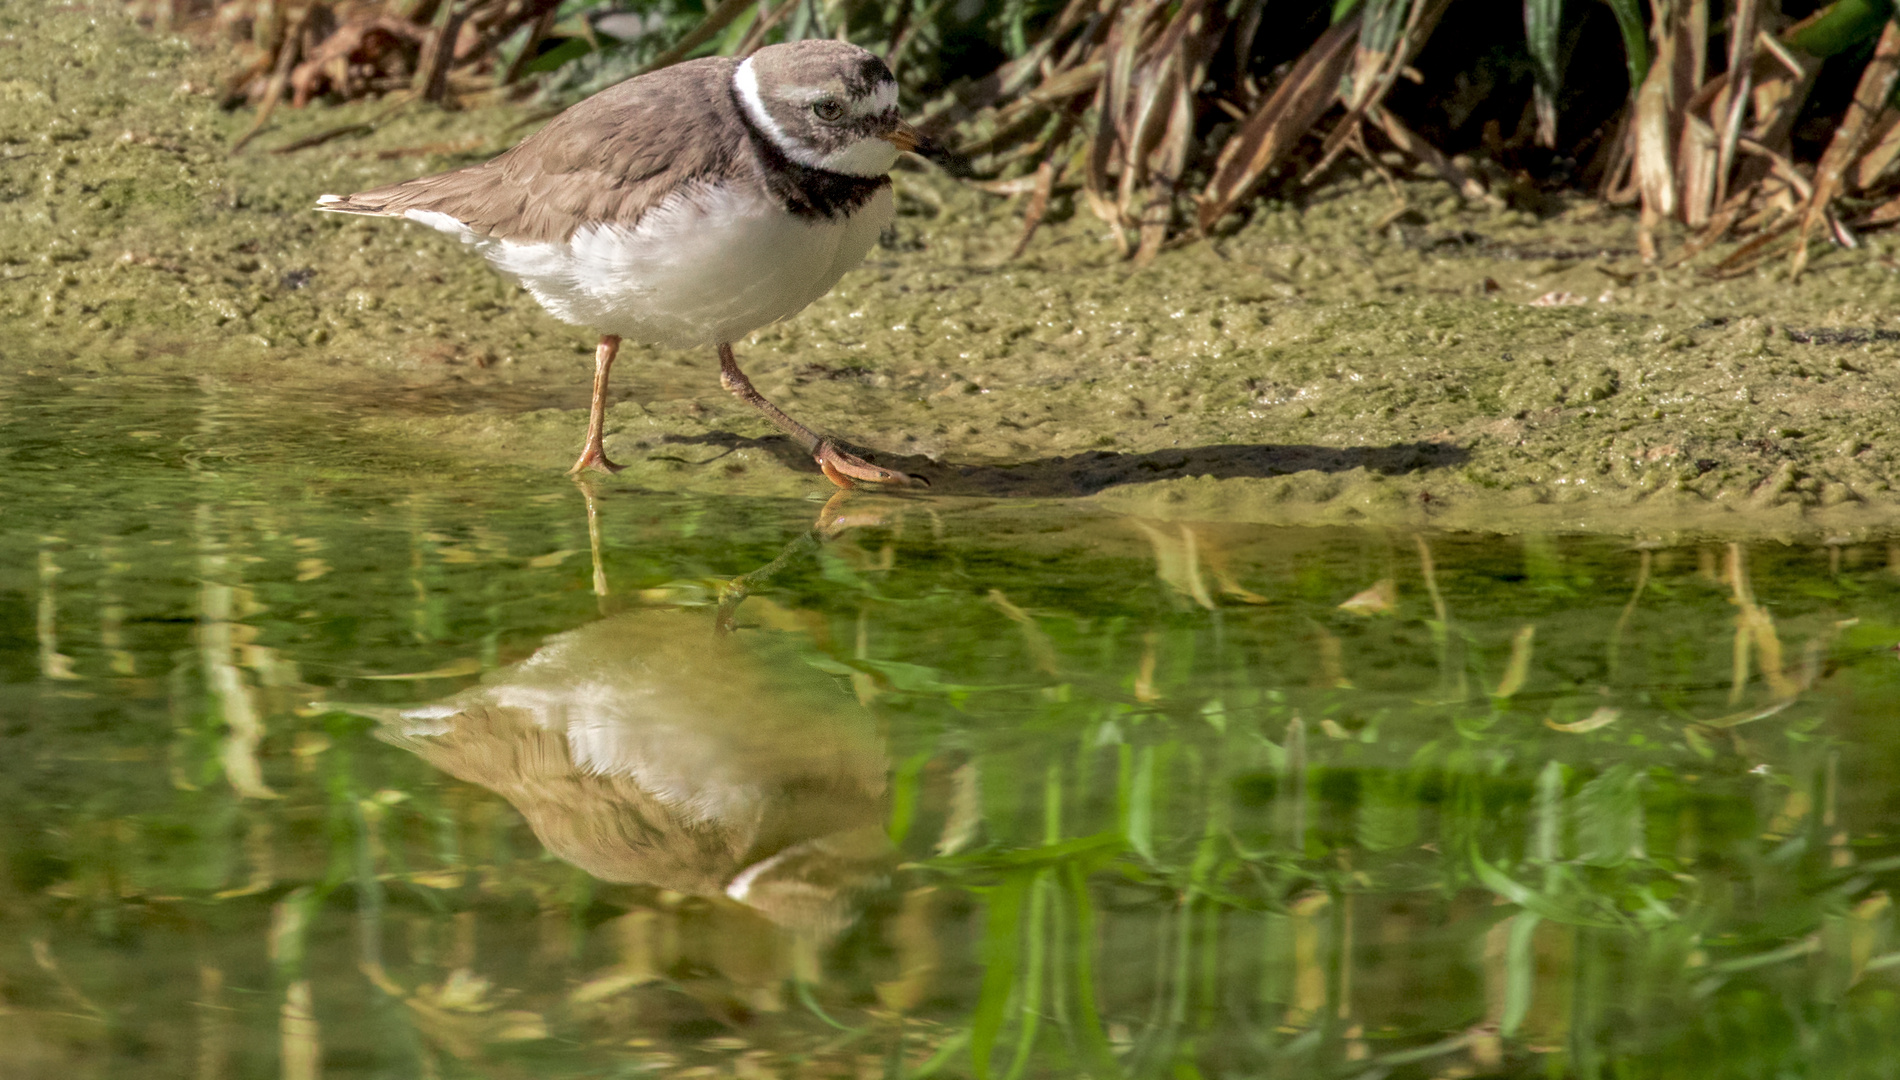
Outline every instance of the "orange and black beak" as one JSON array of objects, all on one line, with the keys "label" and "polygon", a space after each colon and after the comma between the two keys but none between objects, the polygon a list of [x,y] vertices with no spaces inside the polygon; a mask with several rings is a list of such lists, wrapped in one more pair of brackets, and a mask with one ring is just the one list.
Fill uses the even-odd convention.
[{"label": "orange and black beak", "polygon": [[912,152],[939,165],[953,176],[967,178],[974,174],[968,159],[946,147],[918,130],[910,124],[900,119],[893,130],[881,137],[903,152]]},{"label": "orange and black beak", "polygon": [[885,140],[903,152],[911,152],[930,142],[918,130],[907,122],[900,119],[892,131],[881,136]]}]

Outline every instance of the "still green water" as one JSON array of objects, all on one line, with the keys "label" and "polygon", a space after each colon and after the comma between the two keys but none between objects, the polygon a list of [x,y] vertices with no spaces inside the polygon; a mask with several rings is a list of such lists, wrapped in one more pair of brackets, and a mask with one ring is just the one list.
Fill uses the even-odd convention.
[{"label": "still green water", "polygon": [[1025,1077],[1890,1076],[1900,1070],[1900,949],[1890,897],[1900,870],[1891,788],[1900,775],[1900,555],[1885,544],[1630,546],[1624,541],[1166,524],[1053,504],[854,497],[837,503],[707,498],[388,457],[347,437],[347,416],[385,403],[282,396],[209,381],[13,380],[0,390],[0,1051],[7,1077]]}]

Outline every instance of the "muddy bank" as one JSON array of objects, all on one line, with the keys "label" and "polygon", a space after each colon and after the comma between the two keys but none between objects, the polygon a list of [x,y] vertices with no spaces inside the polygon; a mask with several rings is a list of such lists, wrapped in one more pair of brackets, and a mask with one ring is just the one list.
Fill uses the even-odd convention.
[{"label": "muddy bank", "polygon": [[[1301,205],[1263,206],[1236,236],[1167,253],[1141,273],[1118,262],[1103,227],[1066,197],[1022,259],[1004,263],[1017,231],[1014,204],[922,172],[900,174],[898,226],[862,269],[801,316],[738,346],[757,385],[794,415],[933,481],[939,496],[1091,499],[1127,512],[1210,520],[1353,523],[1658,535],[1866,536],[1900,529],[1897,450],[1900,269],[1893,237],[1872,236],[1858,250],[1821,249],[1807,277],[1790,286],[1780,266],[1719,282],[1689,268],[1645,272],[1635,260],[1633,218],[1583,202],[1538,215],[1463,207],[1439,185],[1406,185],[1407,213],[1378,179],[1343,176]],[[257,389],[322,390],[363,402],[356,428],[386,452],[532,465],[557,478],[580,441],[592,335],[556,322],[449,239],[418,227],[309,213],[313,199],[485,158],[521,137],[526,110],[448,113],[426,107],[284,110],[241,157],[226,150],[252,120],[214,108],[218,61],[183,42],[149,37],[109,12],[0,10],[0,363],[7,372],[188,372]],[[617,369],[608,451],[633,467],[605,484],[777,495],[824,492],[826,482],[763,423],[720,391],[711,356],[629,347]],[[292,153],[272,151],[356,122],[375,130]]]}]

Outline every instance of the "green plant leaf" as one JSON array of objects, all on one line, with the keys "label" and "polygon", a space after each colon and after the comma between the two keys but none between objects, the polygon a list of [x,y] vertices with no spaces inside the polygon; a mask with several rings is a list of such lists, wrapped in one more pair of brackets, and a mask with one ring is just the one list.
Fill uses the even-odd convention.
[{"label": "green plant leaf", "polygon": [[1015,990],[1021,946],[1021,918],[1023,902],[1038,872],[1033,870],[1023,870],[1010,875],[988,892],[988,915],[981,950],[985,966],[978,1003],[973,1015],[970,1042],[974,1074],[980,1080],[987,1080],[991,1073],[990,1060],[997,1038],[1005,1023],[1008,1003]]},{"label": "green plant leaf", "polygon": [[1534,73],[1541,87],[1553,94],[1560,88],[1561,80],[1558,56],[1563,0],[1525,0],[1524,11],[1526,45],[1535,66]]},{"label": "green plant leaf", "polygon": [[887,833],[894,845],[901,844],[908,834],[915,817],[920,774],[932,755],[927,752],[920,752],[904,760],[893,772],[891,784],[891,808]]},{"label": "green plant leaf", "polygon": [[1647,76],[1650,60],[1646,27],[1639,0],[1605,0],[1615,16],[1624,45],[1632,95]]},{"label": "green plant leaf", "polygon": [[1107,1080],[1117,1080],[1121,1073],[1105,1033],[1096,999],[1093,971],[1093,959],[1098,946],[1096,938],[1093,905],[1087,889],[1087,877],[1079,865],[1072,863],[1065,868],[1066,888],[1074,910],[1074,943],[1072,971],[1074,980],[1076,1028],[1081,1048],[1094,1076]]},{"label": "green plant leaf", "polygon": [[1514,1035],[1528,1011],[1532,999],[1535,961],[1533,945],[1535,928],[1542,918],[1534,912],[1524,911],[1513,917],[1509,931],[1505,957],[1506,982],[1500,1032],[1505,1038]]},{"label": "green plant leaf", "polygon": [[1142,747],[1136,755],[1127,790],[1127,805],[1124,827],[1129,845],[1151,864],[1156,860],[1153,842],[1153,811],[1155,768],[1155,751],[1153,747]]},{"label": "green plant leaf", "polygon": [[1533,812],[1534,831],[1531,858],[1547,864],[1556,861],[1560,856],[1562,844],[1563,798],[1567,769],[1562,763],[1554,760],[1546,763],[1538,777],[1536,799]]},{"label": "green plant leaf", "polygon": [[540,53],[524,65],[522,71],[529,73],[539,73],[552,71],[595,50],[592,44],[583,37],[573,37],[564,40]]},{"label": "green plant leaf", "polygon": [[1827,57],[1848,51],[1876,36],[1893,13],[1892,0],[1838,0],[1788,37],[1788,43],[1815,57]]},{"label": "green plant leaf", "polygon": [[1474,848],[1470,854],[1473,868],[1481,884],[1508,901],[1548,919],[1570,925],[1615,928],[1622,924],[1574,909],[1517,881],[1484,860]]}]

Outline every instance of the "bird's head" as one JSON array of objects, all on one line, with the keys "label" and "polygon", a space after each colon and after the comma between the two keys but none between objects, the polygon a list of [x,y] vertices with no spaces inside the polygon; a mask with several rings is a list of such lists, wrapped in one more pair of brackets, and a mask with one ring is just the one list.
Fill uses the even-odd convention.
[{"label": "bird's head", "polygon": [[812,168],[859,177],[878,177],[889,172],[901,151],[922,149],[925,140],[903,120],[897,109],[897,83],[881,58],[858,46],[834,40],[812,39],[765,47],[743,61],[734,75],[734,86],[749,121],[791,160]]}]

